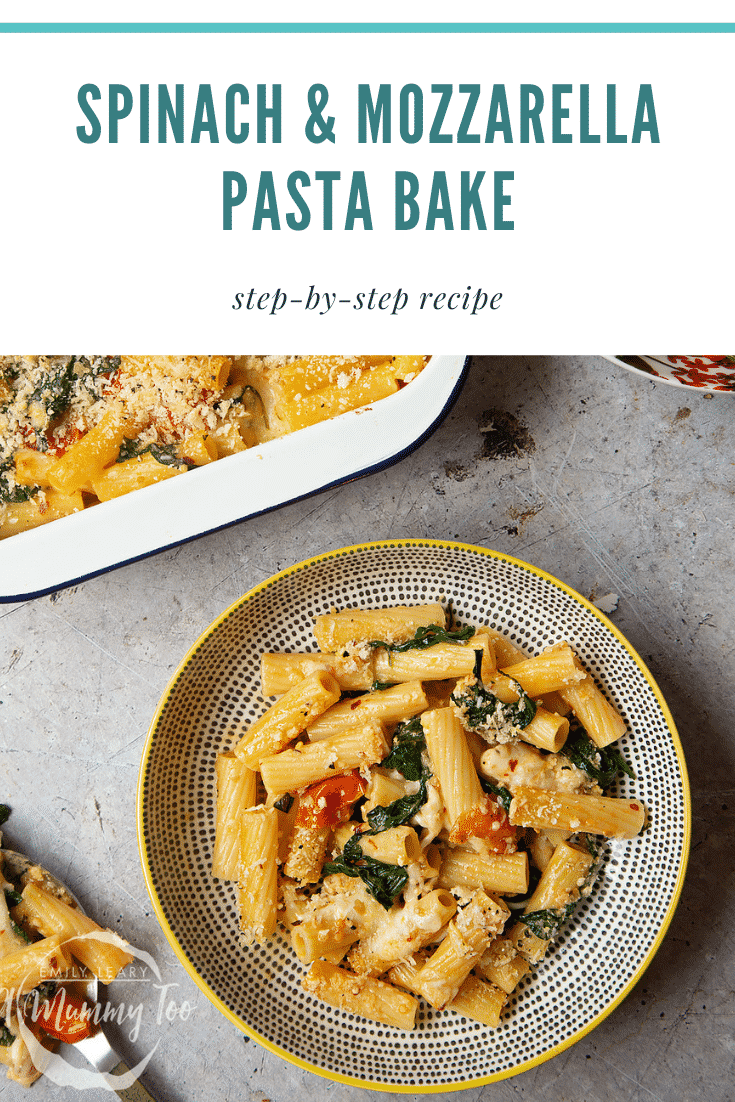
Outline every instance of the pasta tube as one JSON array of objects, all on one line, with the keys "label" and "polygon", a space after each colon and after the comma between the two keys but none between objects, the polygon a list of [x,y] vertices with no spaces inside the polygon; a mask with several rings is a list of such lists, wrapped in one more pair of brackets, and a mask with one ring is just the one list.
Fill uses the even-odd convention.
[{"label": "pasta tube", "polygon": [[329,838],[332,832],[331,826],[320,826],[311,820],[299,821],[297,817],[288,839],[283,870],[283,875],[298,881],[302,884],[317,883],[320,877]]},{"label": "pasta tube", "polygon": [[488,635],[491,641],[496,657],[497,664],[499,668],[503,669],[526,659],[526,654],[506,637],[496,630],[489,627],[483,627],[477,630]]},{"label": "pasta tube", "polygon": [[443,859],[439,874],[438,886],[446,888],[461,886],[481,888],[486,892],[505,894],[524,894],[528,891],[529,877],[528,853],[523,851],[510,854],[480,853],[450,848]]},{"label": "pasta tube", "polygon": [[467,978],[452,1001],[448,1004],[448,1008],[466,1017],[472,1018],[491,1028],[497,1027],[500,1023],[501,1013],[507,998],[506,993],[497,986],[471,974]]},{"label": "pasta tube", "polygon": [[10,535],[35,528],[60,518],[82,510],[84,506],[82,494],[78,491],[70,494],[63,493],[50,489],[40,492],[27,501],[5,505],[0,514],[0,539]]},{"label": "pasta tube", "polygon": [[427,627],[433,624],[444,628],[446,624],[445,611],[439,603],[420,606],[403,606],[381,609],[348,609],[318,616],[314,625],[314,634],[321,652],[339,652],[352,643],[379,640],[389,643],[403,642],[411,638],[419,627]]},{"label": "pasta tube", "polygon": [[117,944],[85,935],[99,933],[108,938],[114,936],[76,908],[69,905],[37,884],[29,881],[22,893],[22,902],[18,908],[19,917],[26,919],[46,937],[60,936],[69,952],[103,982],[110,983],[125,966],[133,961],[133,956],[121,947],[121,939],[116,938]]},{"label": "pasta tube", "polygon": [[256,774],[231,752],[218,754],[215,764],[217,785],[217,804],[214,848],[212,866],[212,873],[215,877],[235,881],[239,879],[240,839],[240,820],[242,812],[255,804],[256,790]]},{"label": "pasta tube", "polygon": [[269,796],[278,796],[287,792],[293,792],[331,776],[352,771],[379,761],[388,755],[388,745],[380,724],[373,723],[357,727],[340,735],[317,742],[301,744],[290,750],[264,758],[260,766],[261,775]]},{"label": "pasta tube", "polygon": [[596,746],[602,748],[617,740],[625,733],[625,722],[617,711],[599,690],[590,675],[586,675],[578,684],[560,690],[561,697],[569,706]]},{"label": "pasta tube", "polygon": [[107,501],[141,488],[161,482],[186,472],[188,468],[185,463],[175,465],[158,462],[150,453],[116,463],[90,478],[91,488],[100,501]]},{"label": "pasta tube", "polygon": [[358,974],[379,975],[434,940],[439,932],[453,917],[457,908],[456,899],[447,891],[437,889],[390,912],[384,921],[366,938],[350,952],[348,960],[351,967]]},{"label": "pasta tube", "polygon": [[[551,912],[564,913],[563,908],[579,899],[581,889],[593,863],[591,855],[562,842],[556,848],[541,877],[536,889],[524,910],[524,914],[530,915],[536,912]],[[518,923],[511,932],[511,939],[520,953],[528,960],[536,962],[542,958],[551,940],[538,937],[523,923]],[[518,930],[518,926],[525,928],[526,934]]]},{"label": "pasta tube", "polygon": [[384,364],[392,358],[388,355],[351,357],[334,355],[330,356],[315,356],[301,357],[279,368],[278,373],[278,383],[282,397],[292,398],[297,394],[303,394],[318,390],[332,383],[337,383],[340,377],[358,376],[365,369]]},{"label": "pasta tube", "polygon": [[502,672],[508,677],[518,681],[529,696],[537,697],[545,693],[561,690],[582,680],[585,675],[576,660],[574,653],[568,644],[564,643],[547,649],[537,656],[518,662],[508,667],[504,667]]},{"label": "pasta tube", "polygon": [[339,415],[348,411],[381,399],[394,393],[400,388],[393,367],[390,363],[365,372],[349,382],[347,386],[342,386],[338,383],[325,386],[312,393],[296,394],[277,403],[276,412],[279,418],[288,425],[290,432]]},{"label": "pasta tube", "polygon": [[325,961],[315,961],[302,981],[303,988],[334,1007],[365,1017],[402,1030],[409,1030],[414,1027],[418,1001],[410,995],[380,980],[367,976],[358,976]]},{"label": "pasta tube", "polygon": [[343,733],[358,724],[363,724],[373,720],[388,723],[394,723],[411,718],[424,710],[429,703],[420,681],[413,681],[397,685],[386,690],[373,692],[356,698],[342,701],[316,720],[309,728],[309,736],[312,742]]},{"label": "pasta tube", "polygon": [[275,932],[277,913],[278,812],[273,808],[266,808],[261,805],[243,812],[241,820],[241,840],[239,901],[241,930],[247,943],[262,943]]},{"label": "pasta tube", "polygon": [[39,485],[44,486],[50,485],[48,478],[49,472],[55,461],[53,455],[28,448],[21,448],[15,455],[15,474],[16,480],[20,485],[29,486]]},{"label": "pasta tube", "polygon": [[487,950],[483,955],[478,964],[478,970],[491,982],[508,994],[512,993],[520,980],[530,969],[530,963],[516,949],[511,940],[506,937],[497,937],[490,944]]},{"label": "pasta tube", "polygon": [[482,890],[474,894],[471,902],[450,922],[446,936],[438,948],[416,974],[414,978],[415,989],[436,1009],[440,1009],[452,1000],[486,949],[492,937],[501,931],[509,913],[508,908],[487,896]]},{"label": "pasta tube", "polygon": [[92,480],[98,477],[105,466],[116,459],[124,439],[135,435],[135,425],[133,420],[114,409],[110,409],[103,417],[100,422],[75,444],[71,445],[49,469],[47,476],[51,487],[68,494],[91,484]]},{"label": "pasta tube", "polygon": [[560,908],[579,898],[580,889],[593,863],[593,856],[562,841],[556,848],[553,856],[543,873],[534,893],[524,909],[524,913],[531,913],[535,911]]},{"label": "pasta tube", "polygon": [[335,679],[343,691],[369,690],[375,680],[372,657],[364,658],[355,655],[346,657],[330,654],[292,654],[264,653],[261,658],[261,686],[264,697],[281,694],[286,692],[312,673],[322,670],[329,672]]},{"label": "pasta tube", "polygon": [[520,737],[526,742],[541,749],[556,753],[561,749],[566,741],[569,730],[569,721],[563,716],[549,711],[538,705],[532,721],[519,731]]},{"label": "pasta tube", "polygon": [[248,767],[257,769],[262,759],[279,751],[313,724],[317,718],[339,699],[341,694],[339,686],[333,677],[325,671],[317,671],[291,689],[244,733],[235,748],[235,753]]},{"label": "pasta tube", "polygon": [[511,823],[539,830],[553,828],[587,832],[617,838],[633,838],[641,831],[645,820],[645,811],[641,801],[570,793],[555,792],[529,786],[519,786],[515,790],[509,813]]},{"label": "pasta tube", "polygon": [[331,921],[326,924],[321,924],[314,918],[309,918],[293,928],[291,932],[292,945],[297,956],[302,963],[309,964],[321,958],[335,965],[341,962],[349,949],[361,936],[361,932],[358,928],[343,920]]},{"label": "pasta tube", "polygon": [[383,648],[376,649],[374,660],[375,678],[384,682],[402,682],[414,680],[442,680],[467,676],[473,674],[477,651],[482,649],[482,680],[489,681],[496,671],[495,657],[488,635],[477,634],[466,643],[439,643],[427,648],[395,653]]},{"label": "pasta tube", "polygon": [[15,998],[30,991],[44,981],[59,978],[72,967],[71,955],[63,934],[56,934],[5,955],[0,961],[0,1005],[10,1006]]},{"label": "pasta tube", "polygon": [[460,721],[452,707],[423,713],[421,721],[432,766],[439,783],[449,822],[453,826],[462,816],[481,804],[484,795]]}]

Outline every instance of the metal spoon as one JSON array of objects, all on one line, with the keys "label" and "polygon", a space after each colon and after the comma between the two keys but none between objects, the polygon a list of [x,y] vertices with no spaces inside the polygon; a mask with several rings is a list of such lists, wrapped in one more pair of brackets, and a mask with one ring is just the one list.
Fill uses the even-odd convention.
[{"label": "metal spoon", "polygon": [[[70,1047],[81,1053],[98,1072],[109,1076],[108,1082],[117,1095],[126,1102],[155,1102],[153,1097],[138,1078],[132,1084],[117,1088],[114,1083],[114,1077],[130,1077],[131,1071],[126,1063],[113,1048],[102,1028],[98,1026],[92,1035],[74,1043]],[[13,875],[18,877],[34,863],[28,857],[15,851],[2,849],[1,853]],[[94,1007],[98,1002],[99,980],[92,974],[86,983],[85,996]],[[56,877],[44,870],[49,879],[66,892],[82,911],[81,905],[69,888]]]}]

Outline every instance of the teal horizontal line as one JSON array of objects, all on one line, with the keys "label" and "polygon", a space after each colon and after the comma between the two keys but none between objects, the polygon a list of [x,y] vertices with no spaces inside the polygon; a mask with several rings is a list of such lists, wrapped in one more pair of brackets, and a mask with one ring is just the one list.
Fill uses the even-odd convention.
[{"label": "teal horizontal line", "polygon": [[424,34],[499,33],[578,33],[593,34],[628,33],[705,34],[735,32],[735,23],[657,23],[653,22],[599,23],[559,23],[545,22],[523,23],[337,23],[333,22],[319,23],[165,23],[153,22],[133,23],[91,22],[69,23],[8,23],[0,23],[0,33],[106,33],[110,34],[147,33],[204,34],[208,33],[247,34],[270,33],[326,34],[391,33],[395,34],[418,33]]}]

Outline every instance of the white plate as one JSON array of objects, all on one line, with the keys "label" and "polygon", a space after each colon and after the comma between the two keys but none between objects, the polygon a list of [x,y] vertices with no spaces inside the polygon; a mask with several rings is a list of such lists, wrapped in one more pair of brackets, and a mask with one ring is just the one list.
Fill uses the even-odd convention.
[{"label": "white plate", "polygon": [[608,361],[644,377],[648,377],[675,387],[715,394],[735,396],[735,367],[731,364],[723,364],[716,358],[705,356],[625,356],[604,356]]},{"label": "white plate", "polygon": [[468,361],[463,356],[434,356],[420,375],[401,391],[379,402],[189,472],[184,478],[170,479],[32,530],[0,541],[0,603],[28,599],[135,560],[387,466],[403,457],[426,439],[450,409],[466,376]]},{"label": "white plate", "polygon": [[[419,1093],[480,1085],[515,1074],[550,1058],[584,1036],[620,1003],[649,964],[672,917],[683,880],[690,833],[690,805],[683,755],[670,713],[643,662],[604,614],[558,580],[524,563],[483,548],[428,540],[402,540],[345,548],[294,566],[257,586],[222,614],[187,654],[173,678],[152,721],[141,767],[138,794],[138,829],[142,863],[155,912],[175,952],[199,988],[241,1030],[291,1062],[332,1079],[371,1089]],[[311,629],[315,616],[334,607],[415,604],[451,598],[459,621],[486,623],[508,634],[516,645],[535,653],[556,641],[568,639],[625,718],[629,731],[620,744],[637,777],[619,782],[617,794],[645,802],[651,824],[633,841],[611,841],[602,876],[589,899],[583,901],[547,958],[521,981],[495,1031],[450,1011],[437,1012],[422,1004],[414,1031],[402,1032],[331,1008],[305,993],[299,983],[304,970],[281,935],[266,945],[244,949],[239,945],[235,887],[211,878],[216,754],[229,747],[232,722],[256,718],[266,707],[258,692],[261,652],[315,649]]]}]

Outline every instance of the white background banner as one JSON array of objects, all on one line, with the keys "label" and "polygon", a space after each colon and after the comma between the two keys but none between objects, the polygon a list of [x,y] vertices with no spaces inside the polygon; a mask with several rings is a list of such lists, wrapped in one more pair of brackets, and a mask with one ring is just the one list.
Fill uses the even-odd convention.
[{"label": "white background banner", "polygon": [[[292,33],[102,34],[6,33],[0,36],[2,116],[2,333],[5,352],[64,348],[180,353],[252,348],[333,352],[354,348],[402,351],[565,352],[598,350],[726,351],[732,334],[729,259],[734,249],[731,33]],[[392,141],[359,143],[358,85],[391,85]],[[176,85],[183,85],[183,142],[158,140],[159,84],[176,103]],[[423,138],[410,143],[400,133],[400,96],[405,85],[416,85],[423,95]],[[543,92],[542,141],[521,142],[521,85],[534,85]],[[319,83],[329,94],[321,114],[334,117],[334,142],[308,140],[309,90]],[[396,173],[410,173],[418,184],[416,227],[397,230]],[[282,141],[274,143],[272,121],[266,120],[266,142],[257,142],[257,85],[272,103],[274,85],[281,85]],[[650,84],[660,142],[632,141],[640,86]],[[248,89],[248,106],[237,100],[235,123],[251,125],[247,141],[233,144],[226,135],[227,89],[236,83]],[[101,91],[93,106],[100,128],[99,141],[80,142],[76,128],[92,129],[78,102],[79,89],[91,83]],[[496,85],[504,85],[512,143],[498,130],[492,143],[485,140]],[[130,113],[118,122],[118,143],[110,143],[110,84],[130,89]],[[200,85],[210,85],[218,143],[210,126],[192,143]],[[232,230],[224,229],[223,179],[245,199],[232,209]],[[480,88],[466,132],[480,141],[458,141],[470,94],[459,85]],[[589,130],[600,142],[581,143],[583,86],[589,86]],[[324,229],[324,173],[332,173],[332,229]],[[149,142],[141,144],[142,84],[150,91]],[[293,173],[310,221],[304,230],[288,226],[306,217],[287,187]],[[495,229],[496,172],[505,198],[499,217],[514,228]],[[572,140],[554,143],[553,87],[561,85],[557,130]],[[608,85],[615,85],[614,141],[608,141]],[[444,121],[435,122],[442,95],[432,85],[452,86]],[[462,178],[480,200],[463,204],[470,228],[462,229]],[[450,141],[430,142],[431,124]],[[478,202],[487,227],[478,228]],[[112,103],[127,106],[123,92]]]}]

